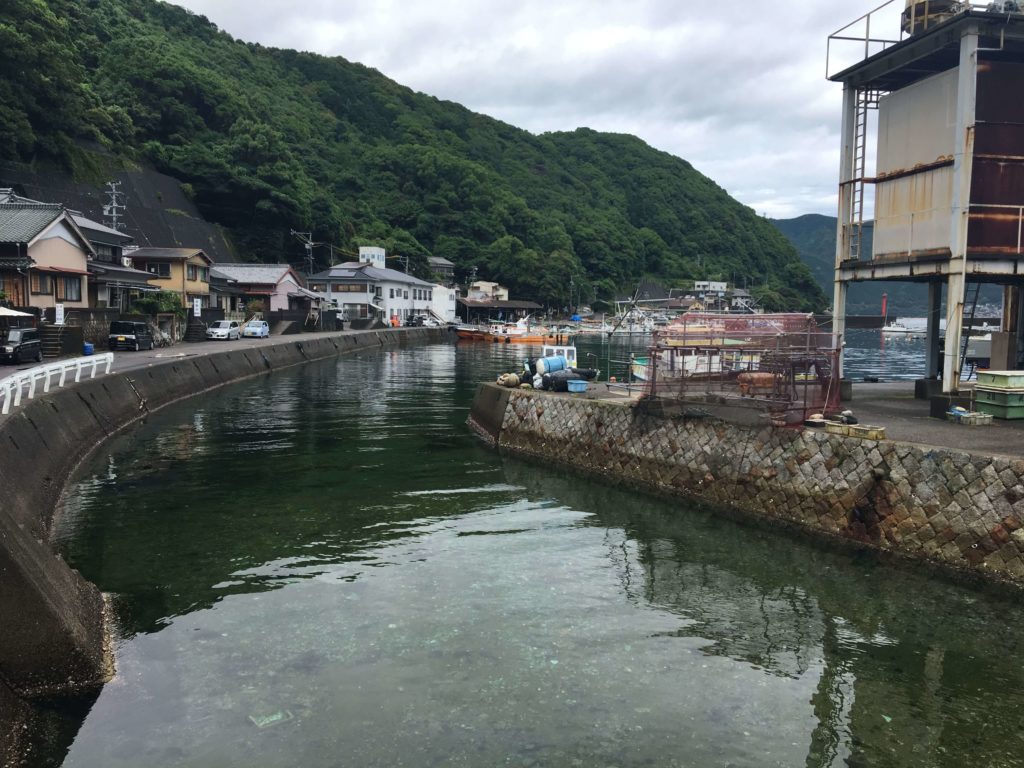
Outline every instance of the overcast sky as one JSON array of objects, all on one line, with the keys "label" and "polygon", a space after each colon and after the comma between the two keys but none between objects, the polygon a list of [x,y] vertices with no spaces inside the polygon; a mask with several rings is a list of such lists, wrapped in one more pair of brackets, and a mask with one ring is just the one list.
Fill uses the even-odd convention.
[{"label": "overcast sky", "polygon": [[[878,4],[878,0],[775,0],[771,3],[657,0],[323,0],[177,0],[179,4],[205,16],[235,37],[268,45],[314,51],[362,63],[413,89],[461,104],[536,133],[585,127],[637,135],[653,146],[684,158],[758,213],[784,218],[810,212],[835,215],[841,87],[825,80],[826,37]],[[895,36],[902,2],[895,0],[893,13],[876,21],[874,35]]]}]

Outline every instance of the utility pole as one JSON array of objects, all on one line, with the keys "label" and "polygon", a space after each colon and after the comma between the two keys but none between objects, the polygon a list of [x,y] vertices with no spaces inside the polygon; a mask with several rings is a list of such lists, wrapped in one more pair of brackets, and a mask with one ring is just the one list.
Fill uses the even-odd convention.
[{"label": "utility pole", "polygon": [[312,276],[314,269],[313,249],[315,244],[312,240],[312,233],[306,232],[298,232],[292,229],[289,233],[303,243],[306,251],[306,259],[308,266],[307,278]]},{"label": "utility pole", "polygon": [[[307,277],[307,285],[314,272],[314,265],[313,248],[315,244],[312,240],[312,233],[308,232],[298,232],[291,229],[290,234],[295,237],[304,244],[306,252],[306,258],[308,266]],[[319,305],[322,303],[318,298],[318,310],[314,327],[319,324],[322,328],[322,317],[323,307]]]},{"label": "utility pole", "polygon": [[111,181],[107,183],[107,203],[103,206],[104,224],[112,229],[119,231],[125,231],[126,227],[122,220],[122,212],[126,210],[126,206],[124,203],[124,193],[120,192],[121,182],[117,181]]}]

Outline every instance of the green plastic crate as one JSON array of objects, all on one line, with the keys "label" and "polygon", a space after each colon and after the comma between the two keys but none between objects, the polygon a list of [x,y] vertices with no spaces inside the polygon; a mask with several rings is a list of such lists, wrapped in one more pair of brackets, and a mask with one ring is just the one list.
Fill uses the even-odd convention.
[{"label": "green plastic crate", "polygon": [[1024,392],[1002,391],[977,387],[975,393],[976,401],[980,403],[987,403],[992,405],[1005,406],[1024,406]]},{"label": "green plastic crate", "polygon": [[978,401],[975,406],[979,412],[990,414],[995,418],[1007,420],[1013,420],[1024,419],[1024,405],[1018,406],[1013,406],[999,405]]},{"label": "green plastic crate", "polygon": [[981,370],[977,374],[977,386],[982,388],[1015,389],[1024,389],[1024,371],[1003,371]]}]

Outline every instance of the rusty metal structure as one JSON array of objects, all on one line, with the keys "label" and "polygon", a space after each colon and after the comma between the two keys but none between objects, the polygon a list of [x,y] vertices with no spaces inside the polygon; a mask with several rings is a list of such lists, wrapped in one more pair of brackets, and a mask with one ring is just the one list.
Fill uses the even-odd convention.
[{"label": "rusty metal structure", "polygon": [[726,407],[751,412],[754,417],[778,426],[802,425],[808,416],[818,413],[833,415],[841,410],[838,371],[839,357],[831,333],[823,331],[810,314],[782,314],[738,315],[711,313],[686,313],[664,329],[655,332],[646,365],[645,399],[706,408]]},{"label": "rusty metal structure", "polygon": [[[959,391],[970,317],[980,284],[999,284],[1005,289],[1002,327],[993,348],[1002,350],[992,367],[1017,368],[1024,362],[1024,101],[1024,4],[1009,0],[981,3],[940,0],[907,0],[898,21],[902,31],[895,40],[874,36],[882,20],[894,12],[892,0],[829,36],[828,78],[844,87],[833,319],[837,340],[845,331],[846,293],[851,281],[919,281],[929,285],[927,379],[940,379],[944,394]],[[833,75],[833,57],[843,46],[854,46],[859,60]],[[940,313],[943,287],[946,291],[945,340],[940,349]],[[874,227],[873,252],[865,254],[863,232],[869,222]]]}]

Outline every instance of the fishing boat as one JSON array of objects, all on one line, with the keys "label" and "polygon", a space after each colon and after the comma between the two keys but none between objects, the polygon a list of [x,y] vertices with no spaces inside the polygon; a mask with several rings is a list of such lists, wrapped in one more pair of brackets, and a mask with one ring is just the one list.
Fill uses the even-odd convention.
[{"label": "fishing boat", "polygon": [[486,326],[457,326],[456,331],[457,338],[462,340],[481,341],[493,343],[543,344],[558,344],[571,338],[572,334],[568,332],[555,331],[542,326],[530,326],[530,317],[526,317],[513,324],[507,323],[492,323]]}]

